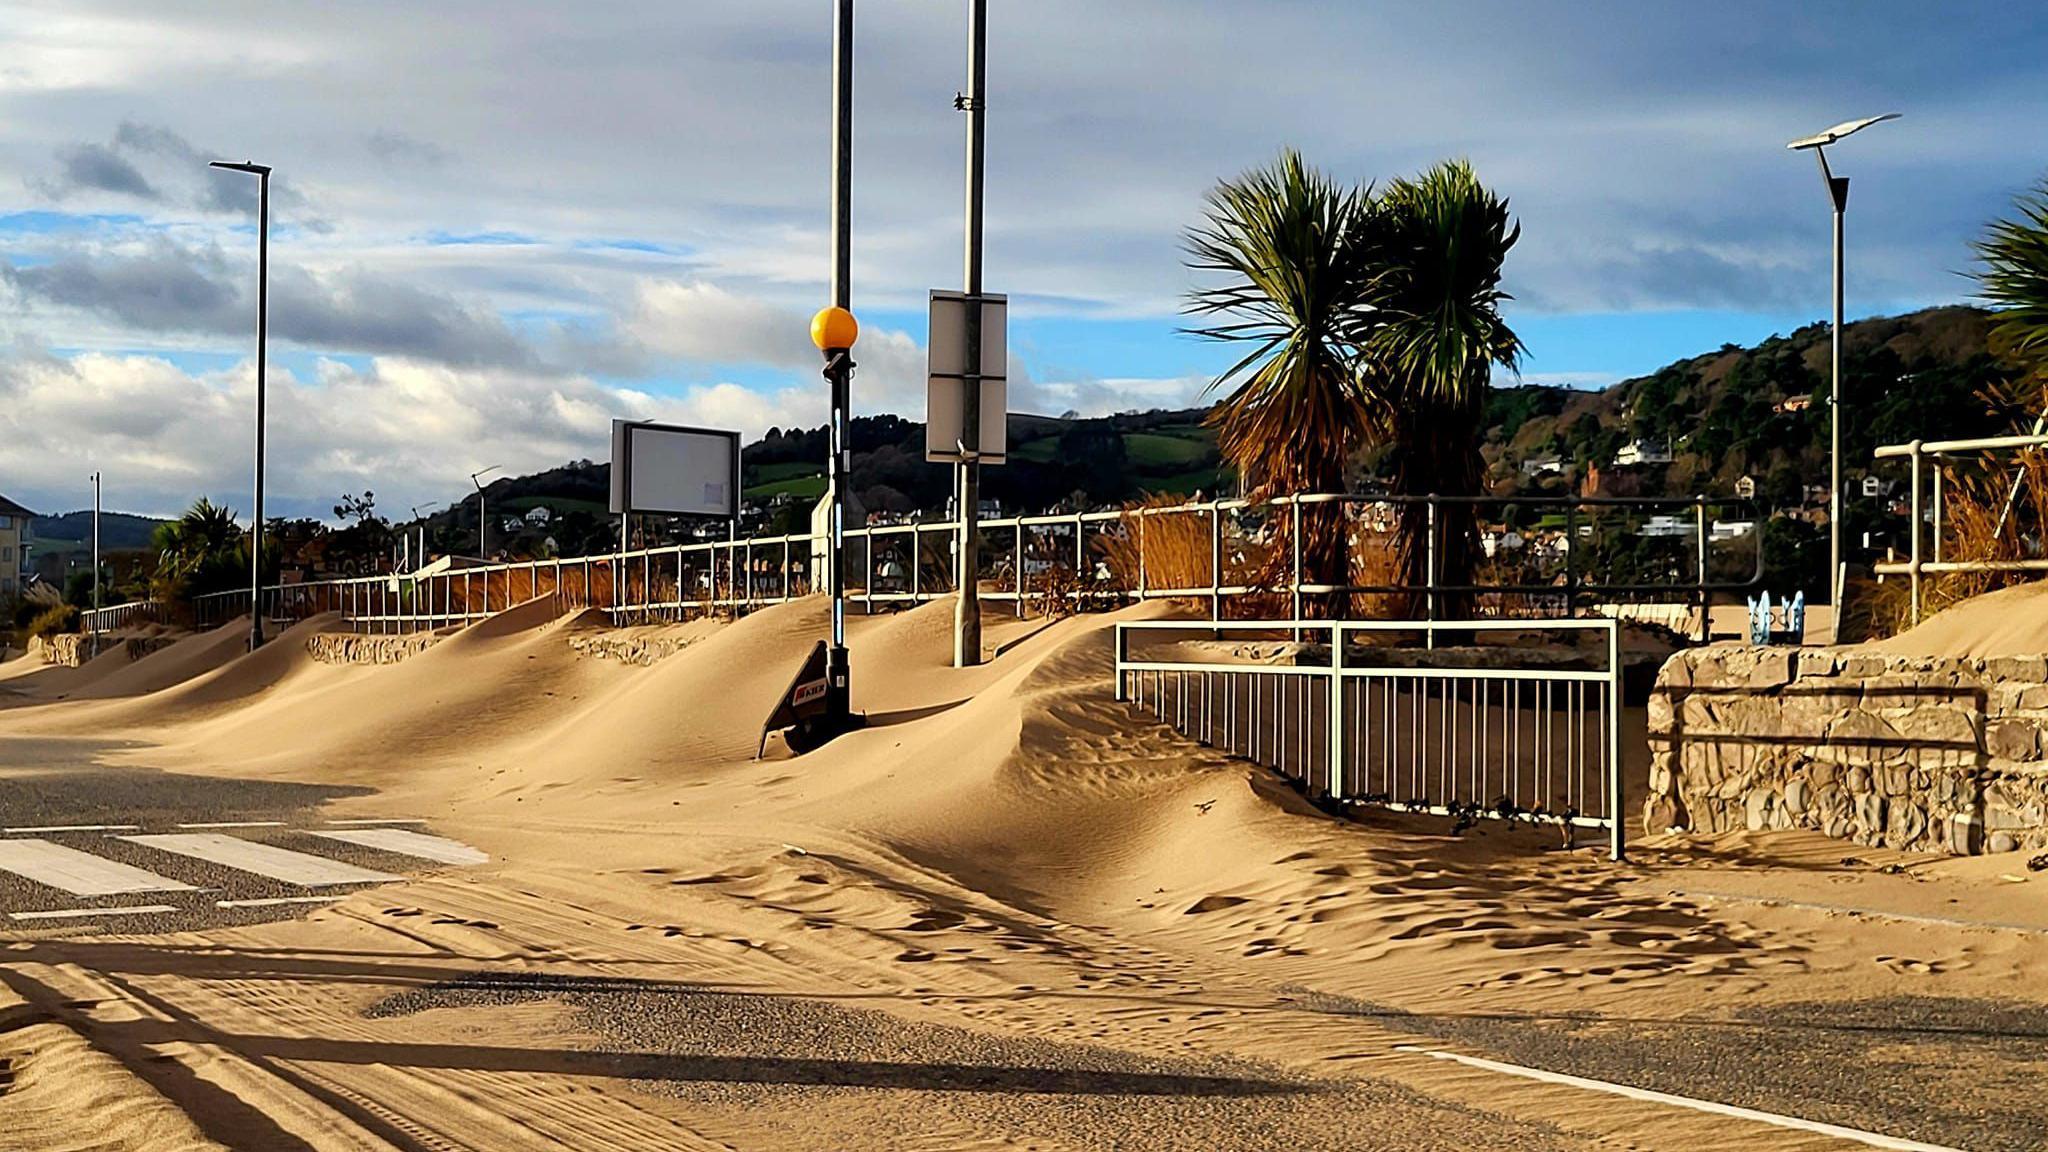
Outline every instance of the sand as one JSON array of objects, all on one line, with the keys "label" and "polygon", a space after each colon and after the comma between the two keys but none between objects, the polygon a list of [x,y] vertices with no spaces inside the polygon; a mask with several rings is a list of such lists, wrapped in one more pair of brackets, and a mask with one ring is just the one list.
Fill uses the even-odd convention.
[{"label": "sand", "polygon": [[[1665,1088],[1933,1139],[1987,1125],[1969,1147],[2027,1146],[1984,1076],[1951,1077],[1937,1093],[1963,1120],[1871,1092],[1860,1055],[1744,1080],[1740,1024],[1759,1008],[1931,998],[2048,1000],[2048,878],[2012,861],[1906,859],[1796,834],[1653,842],[1625,866],[1559,847],[1553,831],[1390,815],[1334,820],[1258,769],[1169,734],[1109,698],[1109,623],[1171,612],[1161,605],[1063,621],[989,619],[987,666],[950,669],[950,603],[850,622],[856,703],[870,726],[799,758],[776,741],[755,761],[760,722],[826,624],[823,602],[807,600],[691,632],[687,646],[645,667],[580,655],[570,640],[604,632],[602,619],[525,605],[388,667],[318,665],[298,640],[333,621],[311,621],[253,655],[226,653],[234,625],[0,712],[0,737],[130,742],[94,754],[114,766],[376,788],[329,806],[331,817],[416,817],[491,854],[489,865],[441,872],[271,924],[149,937],[1,930],[0,980],[24,1005],[0,1010],[0,1059],[34,1049],[0,1102],[0,1134],[54,1148],[61,1117],[108,1109],[97,1147],[482,1148],[1841,1148],[1824,1137],[1521,1079],[1402,1051],[1409,1044],[1598,1065],[1606,1050],[1544,1024],[1593,1016],[1658,1035],[1625,1070]],[[1922,1036],[1886,1039],[1918,1077],[1964,1066]]]},{"label": "sand", "polygon": [[1922,620],[1920,625],[1870,646],[1877,650],[1896,655],[1970,657],[2036,656],[2048,652],[2048,581],[2015,586],[1968,599]]}]

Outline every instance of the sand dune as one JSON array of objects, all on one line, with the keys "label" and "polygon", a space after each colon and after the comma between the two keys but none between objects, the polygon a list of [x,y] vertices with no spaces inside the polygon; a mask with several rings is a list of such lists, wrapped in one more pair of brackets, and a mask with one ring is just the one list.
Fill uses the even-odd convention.
[{"label": "sand dune", "polygon": [[[1887,856],[1784,837],[1652,848],[1627,868],[1559,847],[1555,830],[1493,825],[1454,835],[1446,819],[1390,815],[1333,819],[1260,770],[1172,734],[1110,698],[1109,624],[1173,612],[1163,604],[1062,621],[989,619],[990,664],[950,669],[951,603],[849,622],[856,704],[870,725],[805,755],[753,758],[760,722],[826,625],[822,599],[688,628],[690,644],[646,666],[580,655],[574,640],[611,634],[601,615],[522,605],[392,666],[316,665],[296,640],[332,622],[310,621],[255,654],[235,654],[221,632],[196,638],[99,680],[106,697],[18,706],[0,717],[0,732],[111,735],[142,742],[113,758],[177,771],[373,786],[377,794],[338,801],[334,815],[413,815],[491,854],[489,864],[360,895],[300,920],[168,939],[39,941],[29,976],[51,988],[38,1011],[156,1019],[147,1049],[109,1047],[113,1077],[84,1078],[60,1100],[82,1109],[100,1092],[162,1093],[198,1127],[119,1141],[118,1147],[191,1147],[254,1109],[308,1149],[380,1147],[380,1117],[402,1115],[410,1146],[1015,1148],[1023,1131],[1048,1148],[1342,1147],[1317,1135],[1375,1129],[1405,1147],[1829,1148],[1777,1130],[1501,1081],[1397,1052],[1414,1034],[1385,1024],[1385,1013],[1608,1013],[1633,1019],[1729,1018],[1760,1003],[1901,994],[2006,995],[2038,986],[2048,934],[1929,934],[1925,924],[1736,901],[1752,891],[1818,906],[1861,902],[1989,921],[2048,916],[2034,886],[1957,863],[1933,906]],[[873,1077],[959,1061],[960,1039],[965,1028],[997,1072],[1056,1082],[1062,1062],[1210,1060],[1321,1085],[1307,1102],[944,1092],[789,1082],[788,1059],[826,1054]],[[776,1044],[756,1079],[608,1073],[575,1050],[599,1046],[646,1062],[659,1045],[708,1046],[718,1059]],[[470,997],[430,989],[476,973],[632,984],[635,1008],[549,990]],[[52,973],[114,972],[96,1001]],[[0,1096],[0,1125],[39,1100]],[[756,998],[699,1004],[706,987]],[[126,1061],[149,1085],[118,1088]],[[234,1110],[204,1083],[233,1083]]]},{"label": "sand dune", "polygon": [[1966,657],[2032,656],[2048,653],[2048,581],[2037,581],[1974,597],[1927,618],[1916,627],[1870,646],[1877,650],[1900,655]]}]

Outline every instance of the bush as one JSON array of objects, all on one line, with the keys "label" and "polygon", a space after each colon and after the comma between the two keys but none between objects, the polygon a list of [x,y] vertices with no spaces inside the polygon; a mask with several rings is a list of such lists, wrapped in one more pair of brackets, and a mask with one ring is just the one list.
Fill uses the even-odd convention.
[{"label": "bush", "polygon": [[78,607],[68,604],[59,604],[48,607],[36,615],[28,624],[28,636],[33,637],[47,637],[78,631],[80,613]]}]

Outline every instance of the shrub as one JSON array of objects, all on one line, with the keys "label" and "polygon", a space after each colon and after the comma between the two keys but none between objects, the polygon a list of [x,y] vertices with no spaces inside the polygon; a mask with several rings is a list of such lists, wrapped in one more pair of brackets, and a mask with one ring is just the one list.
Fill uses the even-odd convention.
[{"label": "shrub", "polygon": [[32,637],[48,637],[78,631],[80,613],[78,607],[68,604],[57,604],[44,609],[33,618],[28,625],[28,635]]}]

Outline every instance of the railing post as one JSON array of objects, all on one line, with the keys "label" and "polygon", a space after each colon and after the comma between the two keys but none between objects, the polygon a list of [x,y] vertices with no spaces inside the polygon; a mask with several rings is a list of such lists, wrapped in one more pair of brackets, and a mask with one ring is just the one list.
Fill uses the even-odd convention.
[{"label": "railing post", "polygon": [[1221,620],[1222,592],[1222,551],[1221,514],[1220,501],[1212,501],[1210,508],[1211,531],[1210,570],[1212,620]]},{"label": "railing post", "polygon": [[1933,468],[1932,519],[1931,528],[1933,559],[1936,564],[1942,563],[1944,558],[1942,525],[1944,516],[1944,494],[1946,470],[1937,458]]},{"label": "railing post", "polygon": [[1145,510],[1141,508],[1136,513],[1137,525],[1136,529],[1137,535],[1138,570],[1137,575],[1137,599],[1141,602],[1145,599],[1146,585]]},{"label": "railing post", "polygon": [[1298,622],[1303,618],[1303,609],[1301,585],[1303,572],[1302,555],[1301,508],[1300,497],[1297,492],[1290,498],[1291,586],[1291,618],[1297,625],[1292,630],[1292,639],[1297,642],[1302,638]]},{"label": "railing post", "polygon": [[1121,703],[1126,699],[1124,671],[1123,667],[1126,657],[1126,647],[1127,637],[1124,625],[1120,623],[1113,626],[1113,663],[1114,699]]},{"label": "railing post", "polygon": [[[1922,577],[1921,567],[1922,529],[1922,441],[1916,439],[1909,445],[1910,485],[1909,571],[1910,575],[1910,622],[1916,626],[1921,621],[1921,599]],[[1839,604],[1834,609],[1839,612]]]},{"label": "railing post", "polygon": [[1608,698],[1605,719],[1606,764],[1610,833],[1610,858],[1617,862],[1624,859],[1626,814],[1623,800],[1620,732],[1623,678],[1621,661],[1620,624],[1619,620],[1608,620],[1607,624]]},{"label": "railing post", "polygon": [[1576,577],[1577,527],[1577,503],[1571,503],[1566,506],[1565,567],[1565,619],[1576,618]]},{"label": "railing post", "polygon": [[1711,640],[1710,622],[1711,594],[1708,588],[1708,542],[1705,495],[1695,497],[1695,503],[1698,597],[1701,614],[1699,632],[1700,644],[1706,644]]},{"label": "railing post", "polygon": [[[1437,582],[1438,514],[1437,497],[1433,494],[1426,498],[1427,541],[1425,558],[1426,618],[1432,624],[1437,620],[1438,612]],[[1436,645],[1436,630],[1432,628],[1426,631],[1426,648],[1433,649]]]},{"label": "railing post", "polygon": [[1026,590],[1025,571],[1025,530],[1021,514],[1015,521],[1014,544],[1015,569],[1014,580],[1016,593],[1015,610],[1018,619],[1024,619],[1026,606],[1025,599]]},{"label": "railing post", "polygon": [[1341,800],[1344,795],[1344,775],[1343,752],[1345,745],[1344,680],[1344,627],[1341,621],[1330,622],[1331,662],[1327,733],[1328,795],[1333,800]]}]

